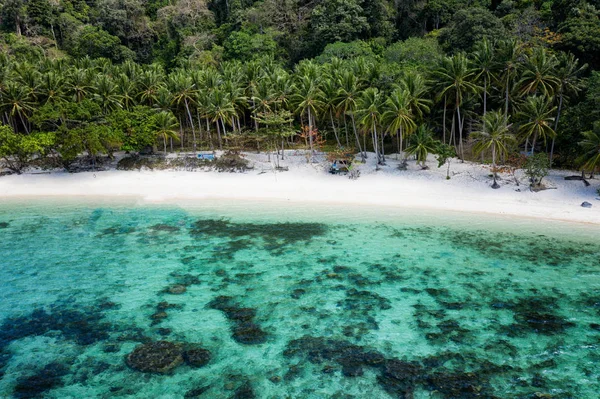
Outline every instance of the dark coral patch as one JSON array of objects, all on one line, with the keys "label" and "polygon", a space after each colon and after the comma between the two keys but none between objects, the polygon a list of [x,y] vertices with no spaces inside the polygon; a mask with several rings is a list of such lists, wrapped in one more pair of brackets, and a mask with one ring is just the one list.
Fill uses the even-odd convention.
[{"label": "dark coral patch", "polygon": [[255,344],[260,344],[266,342],[268,335],[259,325],[254,322],[256,315],[256,309],[242,307],[230,297],[226,296],[218,296],[207,305],[208,308],[222,311],[230,322],[232,322],[232,338],[239,343],[248,345]]},{"label": "dark coral patch", "polygon": [[32,376],[20,378],[15,387],[13,393],[13,397],[17,399],[26,399],[43,397],[45,393],[55,388],[62,386],[62,377],[68,373],[68,367],[62,364],[54,362],[48,365]]},{"label": "dark coral patch", "polygon": [[182,350],[181,345],[166,341],[158,341],[137,346],[131,353],[126,356],[126,362],[128,366],[135,370],[143,372],[164,373],[169,372],[183,362]]}]

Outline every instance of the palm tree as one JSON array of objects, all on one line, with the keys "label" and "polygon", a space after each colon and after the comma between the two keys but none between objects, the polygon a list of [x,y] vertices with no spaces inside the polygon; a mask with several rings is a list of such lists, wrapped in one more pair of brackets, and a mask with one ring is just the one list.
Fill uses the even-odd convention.
[{"label": "palm tree", "polygon": [[479,131],[473,132],[471,136],[475,143],[474,150],[477,155],[487,150],[491,149],[492,157],[492,161],[493,183],[492,188],[496,189],[500,187],[497,182],[496,160],[498,156],[504,156],[508,153],[510,145],[516,142],[514,135],[510,133],[510,129],[511,125],[509,125],[506,116],[500,111],[493,111],[482,117]]},{"label": "palm tree", "polygon": [[[456,115],[458,125],[459,137],[459,149],[461,160],[464,160],[463,142],[463,133],[464,119],[462,118],[460,108],[466,95],[472,93],[476,93],[478,89],[477,85],[472,82],[475,76],[475,72],[470,68],[468,59],[462,52],[451,57],[446,57],[442,62],[442,66],[433,73],[440,81],[440,87],[439,98],[443,97],[454,98]],[[453,128],[455,123],[453,117]]]},{"label": "palm tree", "polygon": [[162,111],[155,115],[156,131],[156,135],[163,138],[163,144],[165,154],[167,151],[167,138],[178,140],[178,138],[176,130],[178,126],[177,118],[170,112]]},{"label": "palm tree", "polygon": [[383,100],[381,94],[377,88],[368,87],[361,95],[358,101],[356,112],[359,118],[359,123],[365,131],[370,131],[373,143],[373,147],[376,157],[376,170],[379,170],[379,165],[384,164],[385,159],[379,147],[379,138],[377,128],[381,123],[383,104]]},{"label": "palm tree", "polygon": [[142,72],[139,76],[138,82],[139,86],[139,91],[138,95],[141,104],[153,106],[156,101],[157,94],[160,88],[164,86],[163,81],[163,76],[158,70],[154,69],[149,69]]},{"label": "palm tree", "polygon": [[434,102],[428,98],[429,88],[425,79],[420,73],[410,72],[405,74],[400,80],[399,86],[407,92],[409,107],[412,114],[419,122],[423,122],[424,115],[429,113]]},{"label": "palm tree", "polygon": [[552,105],[552,99],[540,96],[529,96],[522,106],[519,115],[525,120],[529,121],[520,125],[519,131],[526,140],[525,150],[527,153],[527,143],[532,137],[532,155],[535,150],[536,141],[539,137],[545,141],[548,137],[553,138],[556,134],[552,126],[555,119],[552,115],[556,112],[556,107]]},{"label": "palm tree", "polygon": [[4,85],[0,94],[0,108],[6,112],[12,124],[14,132],[18,132],[18,121],[20,121],[23,128],[28,135],[30,131],[28,121],[28,115],[34,108],[35,103],[32,98],[31,91],[23,85],[17,82],[9,81]]},{"label": "palm tree", "polygon": [[482,41],[477,44],[474,54],[474,58],[473,62],[476,70],[475,80],[483,79],[483,116],[485,117],[487,110],[488,85],[495,79],[494,69],[495,61],[494,45],[485,37]]},{"label": "palm tree", "polygon": [[553,96],[556,88],[559,86],[560,82],[555,73],[555,68],[557,64],[557,60],[553,55],[549,55],[547,50],[543,47],[536,47],[531,54],[526,57],[523,65],[523,69],[518,86],[521,87],[520,95],[529,95],[538,94],[546,96]]},{"label": "palm tree", "polygon": [[514,82],[513,81],[517,73],[522,58],[523,46],[520,42],[514,39],[508,39],[499,42],[498,55],[499,65],[502,73],[500,77],[501,85],[505,92],[505,115],[508,116],[509,110],[509,103],[510,93],[513,87]]},{"label": "palm tree", "polygon": [[310,78],[311,74],[306,75],[301,77],[296,86],[296,92],[293,97],[296,107],[296,111],[301,115],[306,112],[308,123],[308,130],[310,149],[311,153],[310,158],[312,162],[313,148],[313,132],[316,125],[315,117],[318,115],[323,104],[322,97],[322,93],[320,89],[313,78]]},{"label": "palm tree", "polygon": [[[554,131],[558,133],[558,126],[565,96],[576,95],[581,89],[581,80],[579,77],[587,67],[587,63],[579,67],[579,60],[572,54],[560,53],[558,57],[558,67],[556,71],[556,76],[559,83],[557,88],[558,102],[558,109],[554,127]],[[554,146],[556,136],[552,140],[550,155],[551,166],[553,161]]]},{"label": "palm tree", "polygon": [[[209,100],[209,115],[211,116],[212,122],[216,124],[220,148],[222,148],[221,127],[222,127],[224,136],[226,137],[226,130],[225,121],[228,121],[236,112],[227,94],[220,89],[212,90]],[[221,125],[218,125],[220,121]]]},{"label": "palm tree", "polygon": [[[338,94],[339,88],[336,84],[335,80],[330,78],[325,78],[322,83],[323,101],[323,112],[329,117],[334,134],[336,142],[338,147],[342,147],[337,131],[337,127],[334,118],[334,113],[337,120],[338,110]],[[349,144],[348,135],[346,135],[346,146],[350,145]]]},{"label": "palm tree", "polygon": [[393,91],[385,102],[385,111],[382,116],[382,119],[385,125],[388,126],[388,131],[393,133],[398,136],[398,153],[402,156],[402,148],[403,134],[405,133],[409,135],[414,132],[417,126],[414,120],[414,117],[410,107],[410,95],[407,90],[397,89]]},{"label": "palm tree", "polygon": [[356,127],[354,113],[357,107],[357,99],[360,93],[361,85],[357,77],[351,71],[345,71],[340,74],[339,79],[337,83],[339,87],[338,100],[337,108],[344,118],[344,123],[347,131],[347,115],[350,115],[357,146],[358,149],[361,154],[362,161],[364,162],[366,155],[366,148],[362,149]]},{"label": "palm tree", "polygon": [[[168,76],[167,81],[167,85],[173,96],[172,101],[176,108],[181,108],[182,106],[192,130],[193,140],[193,147],[195,153],[196,151],[196,136],[194,123],[190,107],[196,103],[197,90],[194,86],[191,77],[181,71]],[[183,136],[182,139],[182,146],[183,148]]]},{"label": "palm tree", "polygon": [[67,94],[71,95],[75,102],[80,102],[91,94],[92,90],[92,83],[93,79],[90,72],[91,70],[87,69],[73,68],[68,74],[66,85]]},{"label": "palm tree", "polygon": [[65,80],[58,73],[52,72],[48,72],[41,75],[40,82],[38,89],[38,101],[42,104],[56,104],[65,100]]},{"label": "palm tree", "polygon": [[136,98],[137,91],[136,84],[125,74],[120,74],[117,78],[116,82],[121,100],[122,107],[127,110],[129,110],[135,105],[136,101],[135,96]]},{"label": "palm tree", "polygon": [[583,164],[581,169],[590,171],[592,176],[597,169],[600,168],[600,123],[595,123],[592,131],[583,132],[584,139],[578,143],[580,145],[584,152],[578,159],[579,162]]},{"label": "palm tree", "polygon": [[251,99],[252,103],[252,110],[253,116],[255,120],[255,124],[256,130],[259,126],[257,116],[259,113],[264,114],[271,112],[271,107],[276,100],[276,95],[273,89],[270,81],[266,79],[262,79],[253,86]]},{"label": "palm tree", "polygon": [[118,89],[115,83],[106,74],[102,74],[96,79],[95,84],[94,97],[101,107],[106,114],[110,111],[121,107],[121,98],[117,92]]},{"label": "palm tree", "polygon": [[436,142],[433,138],[433,132],[423,124],[417,129],[416,133],[411,136],[410,145],[406,148],[406,152],[411,155],[416,155],[417,159],[417,164],[421,163],[422,167],[425,168],[428,154],[436,151]]}]

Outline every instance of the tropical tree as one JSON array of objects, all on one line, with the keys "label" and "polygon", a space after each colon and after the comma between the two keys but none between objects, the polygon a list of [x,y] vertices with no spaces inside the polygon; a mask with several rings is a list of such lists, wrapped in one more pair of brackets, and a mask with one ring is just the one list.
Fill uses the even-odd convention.
[{"label": "tropical tree", "polygon": [[73,98],[75,102],[80,102],[84,99],[91,95],[92,89],[92,85],[91,83],[93,79],[89,69],[72,68],[67,76],[67,80],[65,85],[67,93]]},{"label": "tropical tree", "polygon": [[584,153],[578,158],[578,162],[582,165],[582,169],[589,171],[593,177],[596,170],[600,169],[600,124],[598,121],[594,126],[593,130],[582,133],[584,139],[578,143]]},{"label": "tropical tree", "polygon": [[111,78],[107,75],[101,73],[95,82],[94,98],[99,104],[104,112],[106,113],[122,107],[121,102],[121,96],[119,95],[117,86]]},{"label": "tropical tree", "polygon": [[422,74],[413,71],[404,74],[399,83],[399,87],[405,90],[407,94],[410,111],[417,121],[422,122],[424,118],[424,116],[430,112],[433,102],[429,97],[429,88],[427,83]]},{"label": "tropical tree", "polygon": [[[194,152],[196,152],[196,135],[194,123],[191,111],[191,106],[195,105],[197,90],[194,86],[191,77],[182,72],[180,72],[169,75],[167,79],[167,86],[172,95],[172,102],[176,109],[183,109],[192,130]],[[181,139],[183,147],[183,136]]]},{"label": "tropical tree", "polygon": [[500,85],[504,92],[505,110],[504,108],[505,114],[507,117],[509,113],[510,94],[513,88],[515,78],[516,78],[521,61],[522,61],[523,47],[522,43],[514,39],[507,39],[499,42],[498,49],[498,63],[501,74],[499,75]]},{"label": "tropical tree", "polygon": [[167,139],[178,140],[177,131],[178,123],[176,117],[170,112],[162,111],[154,116],[154,120],[156,131],[156,137],[163,137],[163,147],[165,154],[167,151]]},{"label": "tropical tree", "polygon": [[322,92],[316,83],[315,84],[314,76],[311,78],[312,73],[308,73],[299,79],[296,86],[297,91],[293,96],[294,102],[296,105],[296,111],[301,115],[306,113],[308,124],[308,130],[310,150],[311,152],[310,159],[312,162],[313,148],[313,132],[316,126],[316,122],[315,119],[318,114],[323,104]]},{"label": "tropical tree", "polygon": [[[558,134],[558,127],[565,97],[574,96],[581,90],[581,80],[579,77],[587,67],[587,64],[580,66],[579,61],[573,54],[560,53],[558,57],[558,67],[556,70],[556,77],[558,80],[558,86],[556,91],[558,98],[558,105],[557,114],[554,127],[554,131]],[[554,150],[556,136],[552,138],[550,154],[550,161],[552,165]]]},{"label": "tropical tree", "polygon": [[420,164],[425,169],[428,154],[436,152],[437,144],[433,137],[433,133],[426,125],[421,125],[411,137],[410,143],[406,150],[409,155],[415,155],[417,159],[417,165]]},{"label": "tropical tree", "polygon": [[446,57],[442,62],[441,66],[433,73],[439,80],[440,90],[438,96],[439,98],[446,97],[454,100],[454,104],[456,113],[456,122],[453,116],[453,130],[455,125],[457,123],[459,135],[459,142],[458,146],[461,160],[464,160],[463,141],[463,134],[464,120],[461,114],[461,107],[466,95],[477,92],[478,86],[472,81],[476,75],[474,70],[470,68],[469,62],[467,58],[462,52],[451,57]]},{"label": "tropical tree", "polygon": [[12,126],[15,132],[18,132],[19,121],[27,134],[29,134],[30,130],[29,123],[27,118],[29,114],[34,108],[35,103],[32,97],[30,90],[18,82],[10,81],[4,85],[0,94],[0,107],[9,117]]},{"label": "tropical tree", "polygon": [[358,101],[356,112],[359,118],[359,122],[365,133],[370,131],[374,150],[376,157],[376,170],[379,170],[379,165],[384,164],[385,160],[384,154],[379,142],[379,134],[377,128],[381,125],[381,121],[383,109],[383,99],[381,94],[377,88],[368,87],[361,95]]},{"label": "tropical tree", "polygon": [[555,119],[554,115],[557,108],[551,104],[553,99],[537,95],[528,97],[522,105],[518,115],[524,120],[528,120],[520,125],[519,131],[525,140],[525,150],[527,153],[527,143],[532,139],[531,149],[534,154],[537,140],[541,139],[545,141],[549,138],[554,138],[556,134],[552,126]]},{"label": "tropical tree", "polygon": [[556,74],[555,68],[558,64],[555,56],[549,54],[545,48],[541,47],[536,47],[525,59],[523,66],[523,70],[521,74],[521,79],[518,84],[521,95],[532,95],[536,94],[546,96],[553,96],[556,88],[559,86],[560,82]]},{"label": "tropical tree", "polygon": [[350,115],[353,130],[358,148],[363,162],[366,158],[366,149],[361,146],[356,126],[355,115],[355,111],[357,107],[357,102],[362,88],[358,78],[351,71],[345,71],[340,74],[337,82],[339,87],[338,98],[338,110],[343,115],[346,133],[347,135],[347,115]]},{"label": "tropical tree", "polygon": [[398,154],[402,156],[402,145],[404,134],[409,135],[415,131],[417,126],[410,106],[410,94],[407,90],[395,89],[390,95],[385,102],[384,107],[384,112],[382,116],[383,123],[387,126],[387,131],[398,136]]},{"label": "tropical tree", "polygon": [[[338,107],[338,94],[339,88],[334,79],[329,77],[324,79],[322,83],[323,101],[323,110],[324,116],[329,117],[334,134],[335,139],[338,147],[342,147],[338,134],[336,123],[339,108]],[[346,133],[346,146],[349,146],[348,136]],[[337,117],[334,119],[334,114]]]},{"label": "tropical tree", "polygon": [[492,188],[496,189],[500,187],[497,182],[497,172],[496,163],[497,157],[501,157],[507,155],[512,144],[516,142],[515,136],[510,131],[511,126],[502,111],[493,111],[482,117],[482,120],[478,131],[473,132],[471,136],[474,142],[474,152],[478,154],[491,149],[492,157],[492,165],[493,181]]},{"label": "tropical tree", "polygon": [[490,83],[493,82],[496,77],[494,72],[495,62],[495,53],[494,46],[488,38],[485,38],[476,45],[474,55],[473,64],[476,71],[475,80],[483,80],[483,116],[485,116],[487,112],[487,103],[489,87]]}]

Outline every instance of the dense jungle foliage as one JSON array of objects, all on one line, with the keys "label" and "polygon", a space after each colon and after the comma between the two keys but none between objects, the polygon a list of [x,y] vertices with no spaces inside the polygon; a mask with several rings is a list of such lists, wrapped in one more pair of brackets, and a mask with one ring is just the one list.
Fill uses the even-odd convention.
[{"label": "dense jungle foliage", "polygon": [[83,153],[91,159],[120,150],[135,152],[150,148],[164,151],[227,148],[279,149],[287,146],[338,147],[359,152],[374,151],[380,162],[385,162],[384,152],[404,150],[421,158],[432,152],[485,162],[521,162],[518,156],[545,153],[554,166],[580,168],[592,172],[600,166],[600,128],[598,110],[600,95],[600,0],[314,0],[213,0],[0,0],[0,113],[0,157],[11,170],[18,172],[35,160],[66,166]]}]

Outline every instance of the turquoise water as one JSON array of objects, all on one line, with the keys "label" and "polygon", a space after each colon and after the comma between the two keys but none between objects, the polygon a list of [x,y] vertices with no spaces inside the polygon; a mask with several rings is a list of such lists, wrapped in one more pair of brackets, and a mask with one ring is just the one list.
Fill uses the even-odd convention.
[{"label": "turquoise water", "polygon": [[[475,215],[426,213],[418,211],[270,203],[204,202],[200,204],[152,205],[130,203],[47,200],[0,203],[0,397],[98,398],[598,398],[600,390],[600,244],[596,227]],[[150,372],[152,355],[166,361],[169,370]],[[195,362],[191,354],[207,354],[211,354]]]}]

